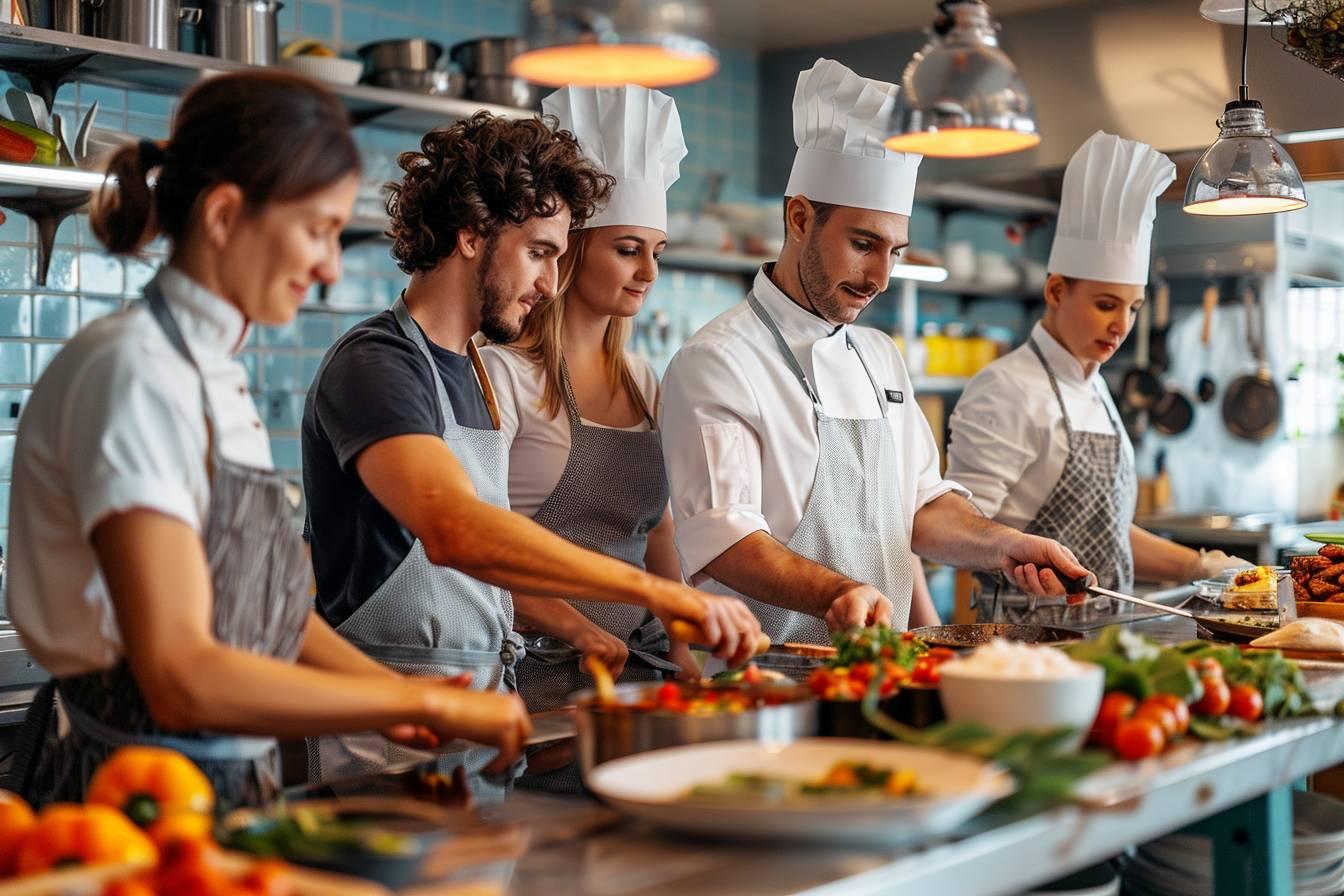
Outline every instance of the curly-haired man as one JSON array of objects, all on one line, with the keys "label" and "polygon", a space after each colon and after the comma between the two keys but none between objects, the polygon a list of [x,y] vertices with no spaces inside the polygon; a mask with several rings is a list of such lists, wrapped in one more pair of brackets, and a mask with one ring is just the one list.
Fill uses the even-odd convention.
[{"label": "curly-haired man", "polygon": [[[470,338],[479,330],[500,343],[514,339],[530,306],[557,288],[557,260],[566,248],[569,230],[587,220],[608,198],[613,180],[583,156],[574,136],[540,119],[512,120],[484,114],[426,134],[418,151],[399,156],[404,175],[388,198],[394,258],[411,280],[394,306],[349,330],[329,351],[308,394],[303,421],[303,462],[318,608],[328,622],[377,661],[409,675],[468,676],[476,689],[511,689],[521,641],[512,631],[512,605],[506,588],[533,594],[628,603],[647,607],[660,617],[693,620],[721,655],[742,658],[760,635],[759,625],[740,601],[704,594],[582,549],[507,509],[507,448],[499,431],[492,389]],[[382,767],[415,756],[378,734],[319,741],[310,752],[319,779]],[[490,757],[465,757],[471,771]]]}]

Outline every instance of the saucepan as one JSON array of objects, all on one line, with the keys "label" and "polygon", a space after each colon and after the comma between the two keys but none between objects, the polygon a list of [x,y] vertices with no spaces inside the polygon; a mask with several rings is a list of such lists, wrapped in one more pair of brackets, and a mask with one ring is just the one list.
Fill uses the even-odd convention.
[{"label": "saucepan", "polygon": [[930,646],[938,646],[956,649],[975,647],[989,642],[995,638],[1031,644],[1055,644],[1083,640],[1083,633],[1073,629],[1046,625],[1011,623],[969,624],[928,626],[912,629],[912,633]]}]

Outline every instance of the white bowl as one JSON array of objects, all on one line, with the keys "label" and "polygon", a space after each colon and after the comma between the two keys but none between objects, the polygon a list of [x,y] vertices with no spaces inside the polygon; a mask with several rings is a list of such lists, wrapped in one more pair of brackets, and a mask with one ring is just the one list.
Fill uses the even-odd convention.
[{"label": "white bowl", "polygon": [[1079,662],[1076,674],[1049,678],[1021,678],[995,677],[952,661],[941,667],[939,691],[945,714],[950,722],[972,721],[980,723],[1000,734],[1011,734],[1027,730],[1040,730],[1069,726],[1077,731],[1076,737],[1066,745],[1068,749],[1077,749],[1085,740],[1097,713],[1103,695],[1104,671],[1099,665]]},{"label": "white bowl", "polygon": [[363,62],[335,57],[327,57],[307,55],[302,55],[280,60],[280,64],[285,67],[314,79],[334,84],[355,85],[359,80],[364,68]]}]

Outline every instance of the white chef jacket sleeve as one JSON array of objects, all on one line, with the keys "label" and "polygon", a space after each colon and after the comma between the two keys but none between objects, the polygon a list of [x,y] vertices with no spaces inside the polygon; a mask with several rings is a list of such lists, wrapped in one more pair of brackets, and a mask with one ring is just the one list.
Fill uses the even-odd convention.
[{"label": "white chef jacket sleeve", "polygon": [[1038,423],[1022,412],[1021,385],[1012,381],[1011,376],[991,367],[976,376],[968,385],[958,402],[949,423],[950,435],[948,474],[970,490],[973,502],[986,517],[994,518],[999,512],[1011,489],[1041,452],[1041,432]]},{"label": "white chef jacket sleeve", "polygon": [[82,374],[72,381],[58,449],[67,473],[82,533],[86,538],[107,516],[135,509],[147,509],[174,517],[201,531],[202,523],[196,495],[209,494],[205,463],[208,446],[202,407],[185,408],[179,396],[162,384],[161,371],[148,364],[128,345],[114,342],[86,361]]},{"label": "white chef jacket sleeve", "polygon": [[727,549],[754,531],[771,531],[762,512],[762,458],[759,410],[750,384],[734,360],[715,345],[693,344],[683,347],[671,363],[663,380],[661,426],[678,547],[684,575],[688,581]]},{"label": "white chef jacket sleeve", "polygon": [[500,422],[500,431],[505,445],[511,445],[518,434],[523,414],[534,409],[521,409],[518,402],[526,400],[525,395],[529,390],[520,390],[517,379],[519,375],[518,365],[510,355],[512,350],[495,346],[488,346],[480,350],[481,358],[494,391]]}]

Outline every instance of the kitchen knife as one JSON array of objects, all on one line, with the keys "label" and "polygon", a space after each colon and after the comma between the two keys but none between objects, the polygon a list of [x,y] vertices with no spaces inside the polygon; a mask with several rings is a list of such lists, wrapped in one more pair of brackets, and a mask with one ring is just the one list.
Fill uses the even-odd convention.
[{"label": "kitchen knife", "polygon": [[1084,593],[1107,597],[1155,610],[1163,614],[1175,615],[1190,619],[1214,634],[1229,635],[1253,639],[1268,633],[1271,630],[1263,627],[1244,625],[1201,616],[1183,608],[1166,605],[1127,594],[1107,589],[1091,583],[1090,578],[1071,578],[1064,575],[1057,570],[1052,570],[1060,579],[1069,595]]}]

